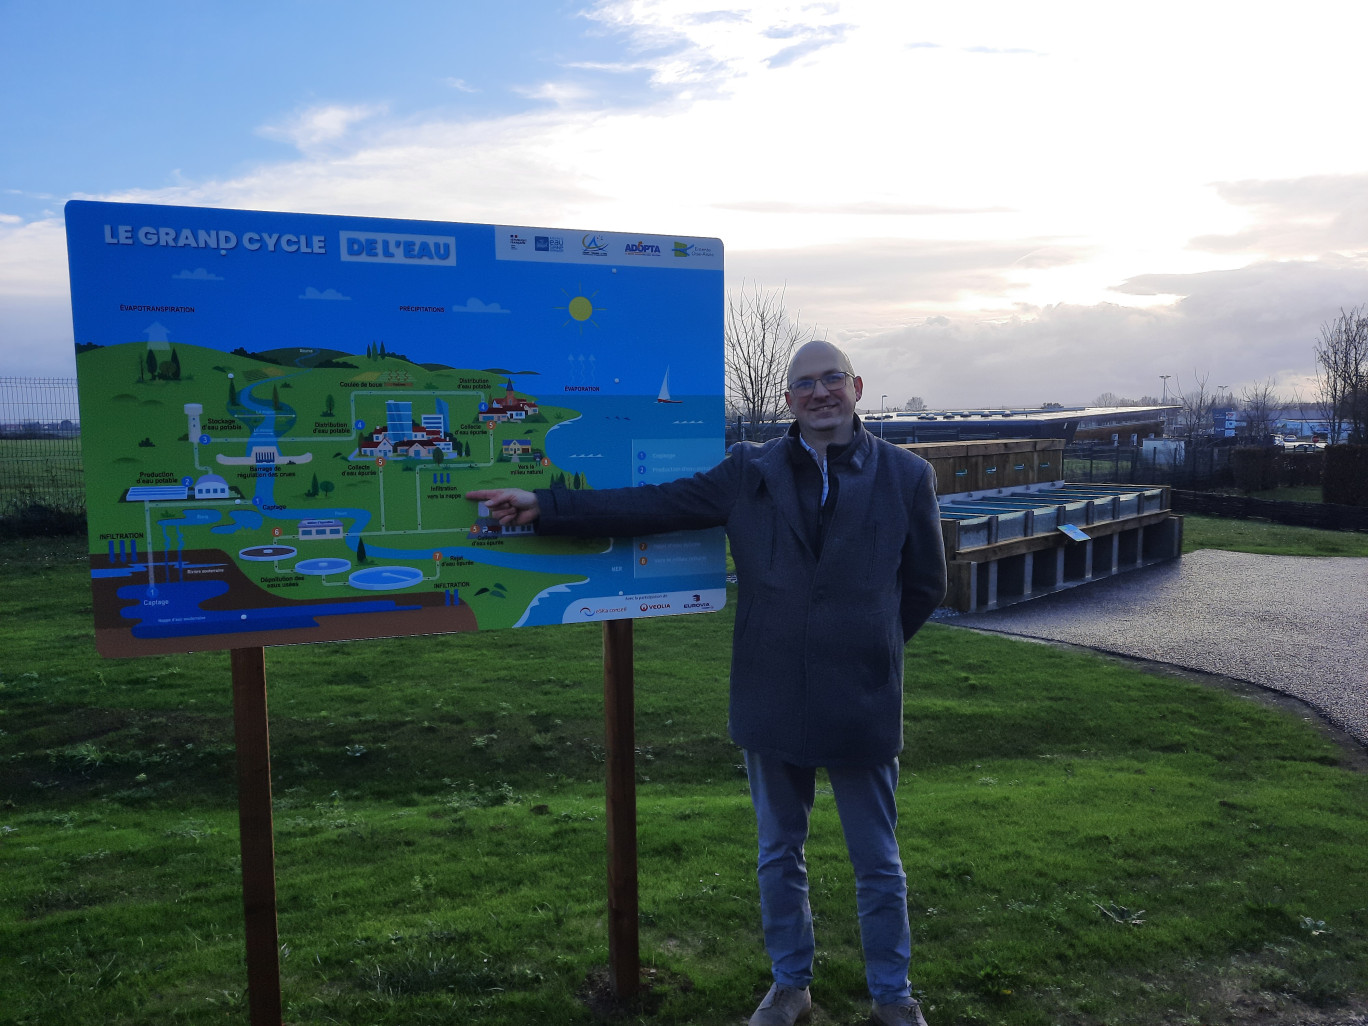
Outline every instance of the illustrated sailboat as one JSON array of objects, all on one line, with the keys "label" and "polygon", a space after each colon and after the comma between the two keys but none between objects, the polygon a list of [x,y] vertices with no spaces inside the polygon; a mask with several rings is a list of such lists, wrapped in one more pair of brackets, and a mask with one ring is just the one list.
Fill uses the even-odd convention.
[{"label": "illustrated sailboat", "polygon": [[671,398],[669,390],[669,368],[667,367],[657,400],[658,403],[682,403],[682,400],[676,400]]}]

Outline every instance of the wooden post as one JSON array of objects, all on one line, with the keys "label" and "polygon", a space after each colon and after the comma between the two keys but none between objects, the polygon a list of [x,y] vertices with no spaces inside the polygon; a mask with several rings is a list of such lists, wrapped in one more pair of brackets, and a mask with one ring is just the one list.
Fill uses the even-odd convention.
[{"label": "wooden post", "polygon": [[231,650],[235,735],[239,794],[239,814],[250,1026],[281,1026],[282,1016],[274,861],[271,781],[264,653],[263,647]]},{"label": "wooden post", "polygon": [[616,996],[623,1003],[633,1002],[639,994],[640,977],[638,879],[636,825],[633,642],[631,619],[603,621],[603,631],[606,758],[606,816],[608,859],[608,896],[609,976]]}]

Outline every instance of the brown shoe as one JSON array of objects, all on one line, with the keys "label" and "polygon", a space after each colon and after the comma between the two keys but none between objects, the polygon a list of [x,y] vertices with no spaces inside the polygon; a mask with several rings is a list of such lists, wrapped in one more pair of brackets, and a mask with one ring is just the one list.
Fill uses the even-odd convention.
[{"label": "brown shoe", "polygon": [[790,1026],[809,1017],[812,1006],[809,988],[786,987],[775,983],[750,1018],[747,1026]]}]

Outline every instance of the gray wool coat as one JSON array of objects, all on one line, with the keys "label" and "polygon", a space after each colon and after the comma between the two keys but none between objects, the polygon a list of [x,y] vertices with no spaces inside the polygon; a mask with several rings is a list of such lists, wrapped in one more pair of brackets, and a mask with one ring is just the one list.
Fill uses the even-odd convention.
[{"label": "gray wool coat", "polygon": [[828,467],[837,479],[818,542],[819,474],[794,433],[762,444],[740,442],[711,470],[658,486],[583,491],[539,490],[538,533],[620,537],[715,526],[725,526],[739,579],[729,703],[729,732],[739,746],[801,765],[860,765],[887,762],[903,748],[902,688],[904,646],[945,596],[946,572],[933,472],[926,460],[869,434],[856,419],[856,437]]}]

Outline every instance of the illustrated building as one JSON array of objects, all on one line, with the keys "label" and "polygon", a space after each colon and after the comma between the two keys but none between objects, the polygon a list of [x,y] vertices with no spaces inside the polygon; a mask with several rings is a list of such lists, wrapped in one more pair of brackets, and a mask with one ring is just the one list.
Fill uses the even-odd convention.
[{"label": "illustrated building", "polygon": [[344,527],[341,520],[333,518],[319,518],[317,519],[304,519],[299,522],[298,536],[301,540],[316,539],[340,539],[345,535]]},{"label": "illustrated building", "polygon": [[530,416],[534,416],[540,411],[537,403],[516,397],[513,390],[513,384],[510,379],[505,385],[506,392],[502,398],[492,398],[489,404],[489,409],[479,415],[479,421],[484,422],[522,421]]},{"label": "illustrated building", "polygon": [[194,485],[194,498],[199,499],[218,499],[230,497],[229,485],[223,477],[210,473],[206,473],[198,478]]},{"label": "illustrated building", "polygon": [[454,451],[449,431],[449,407],[443,399],[436,399],[435,412],[423,415],[420,423],[413,420],[412,400],[386,400],[386,422],[372,431],[368,440],[361,444],[359,451],[363,457],[407,457],[417,459],[430,459],[434,450],[439,449],[448,455]]}]

